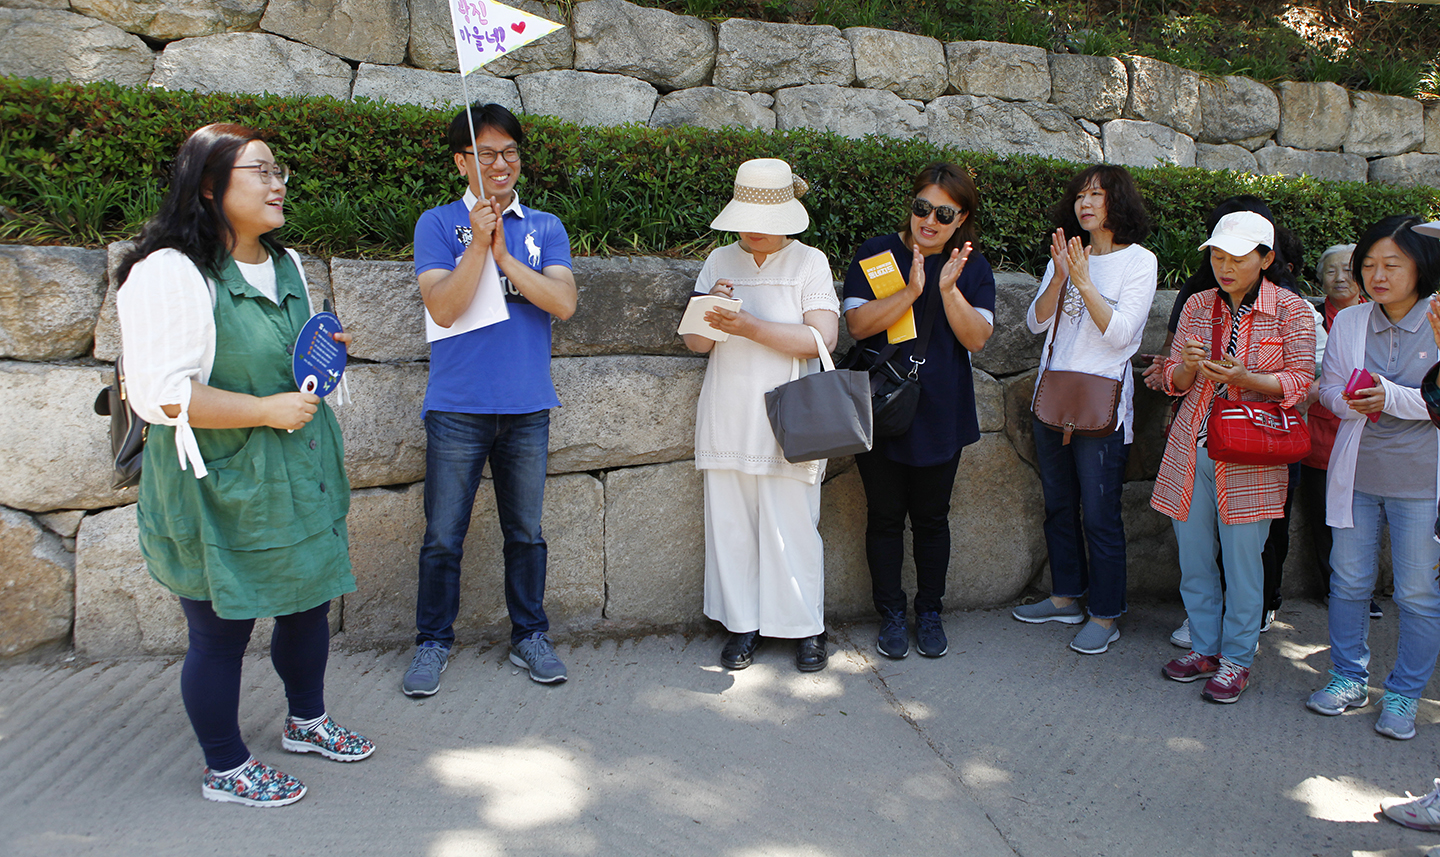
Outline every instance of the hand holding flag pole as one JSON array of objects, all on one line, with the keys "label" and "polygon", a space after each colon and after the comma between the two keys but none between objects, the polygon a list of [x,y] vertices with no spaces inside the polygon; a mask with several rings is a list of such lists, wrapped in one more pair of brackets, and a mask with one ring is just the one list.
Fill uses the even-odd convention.
[{"label": "hand holding flag pole", "polygon": [[[487,203],[475,141],[475,134],[467,81],[468,74],[500,56],[559,29],[561,25],[502,4],[483,0],[448,0],[469,129],[474,176],[480,200]],[[469,307],[447,327],[439,326],[426,310],[425,317],[427,342],[434,342],[507,320],[509,315],[492,249],[487,251],[486,262]]]}]

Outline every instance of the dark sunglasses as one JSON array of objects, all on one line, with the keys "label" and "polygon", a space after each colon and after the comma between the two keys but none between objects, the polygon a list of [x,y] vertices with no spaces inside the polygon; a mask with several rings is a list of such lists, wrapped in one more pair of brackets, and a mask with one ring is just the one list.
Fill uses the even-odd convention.
[{"label": "dark sunglasses", "polygon": [[960,213],[956,208],[946,205],[936,207],[926,199],[916,197],[912,202],[911,210],[913,215],[918,218],[924,219],[934,212],[939,223],[945,225],[952,224]]}]

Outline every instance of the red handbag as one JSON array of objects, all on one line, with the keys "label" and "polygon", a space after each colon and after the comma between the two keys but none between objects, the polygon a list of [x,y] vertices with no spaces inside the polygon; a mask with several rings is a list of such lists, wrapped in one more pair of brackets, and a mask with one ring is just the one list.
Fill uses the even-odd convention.
[{"label": "red handbag", "polygon": [[[1311,437],[1307,426],[1295,407],[1283,407],[1277,402],[1231,400],[1217,397],[1212,403],[1207,423],[1207,452],[1212,460],[1237,464],[1276,465],[1298,462],[1307,457],[1311,449]],[[1212,318],[1212,358],[1218,361],[1222,356],[1220,344],[1220,329],[1223,318],[1221,302],[1223,298],[1218,288]]]}]

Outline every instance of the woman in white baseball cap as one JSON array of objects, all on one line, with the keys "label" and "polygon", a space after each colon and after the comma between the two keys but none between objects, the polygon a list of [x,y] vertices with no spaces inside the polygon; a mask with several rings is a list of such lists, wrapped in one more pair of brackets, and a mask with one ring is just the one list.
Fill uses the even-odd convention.
[{"label": "woman in white baseball cap", "polygon": [[782,159],[758,159],[745,162],[738,169],[730,201],[711,224],[713,229],[738,233],[738,241],[717,248],[707,258],[697,280],[697,291],[742,300],[739,309],[714,308],[705,315],[714,335],[685,334],[686,346],[710,356],[697,408],[695,462],[703,474],[706,545],[704,612],[731,632],[720,656],[724,667],[738,670],[749,666],[763,638],[797,639],[796,664],[801,671],[822,670],[828,661],[823,619],[823,547],[818,529],[824,461],[793,464],[785,460],[766,415],[764,394],[794,377],[797,362],[819,357],[816,332],[828,352],[838,339],[839,304],[825,254],[794,239],[809,226],[809,216],[799,199],[809,188]]},{"label": "woman in white baseball cap", "polygon": [[[1181,591],[1190,623],[1192,650],[1164,665],[1163,676],[1184,683],[1208,678],[1201,697],[1217,703],[1234,703],[1248,685],[1264,611],[1262,552],[1271,520],[1283,516],[1288,479],[1287,465],[1238,464],[1211,460],[1206,447],[1207,420],[1218,397],[1250,401],[1277,401],[1292,408],[1303,399],[1314,375],[1315,334],[1312,308],[1299,296],[1275,285],[1283,267],[1275,254],[1275,228],[1270,220],[1250,210],[1223,216],[1202,248],[1210,247],[1209,262],[1219,287],[1195,294],[1185,303],[1171,349],[1160,368],[1166,394],[1184,397],[1170,431],[1151,502],[1153,508],[1173,518],[1182,571]],[[1217,541],[1225,557],[1225,590],[1216,560]],[[1212,333],[1218,330],[1221,353],[1213,353]]]}]

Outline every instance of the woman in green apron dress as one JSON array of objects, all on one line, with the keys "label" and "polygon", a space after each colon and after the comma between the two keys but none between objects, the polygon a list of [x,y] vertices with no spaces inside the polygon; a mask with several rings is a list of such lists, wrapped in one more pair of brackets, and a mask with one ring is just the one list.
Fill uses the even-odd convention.
[{"label": "woman in green apron dress", "polygon": [[255,131],[238,125],[215,123],[193,132],[178,152],[167,197],[119,268],[117,303],[122,329],[129,401],[149,423],[137,509],[141,548],[151,576],[179,597],[188,624],[189,644],[181,679],[182,699],[207,761],[201,791],[206,799],[258,806],[283,806],[304,797],[305,785],[251,756],[240,735],[238,709],[242,659],[257,617],[275,617],[270,657],[285,686],[289,713],[282,734],[283,749],[352,762],[373,754],[374,744],[327,717],[323,696],[329,640],[329,600],[356,589],[348,556],[346,521],[350,492],[343,466],[341,435],[331,408],[316,395],[296,391],[289,352],[311,311],[298,258],[269,235],[283,224],[287,173]]}]

